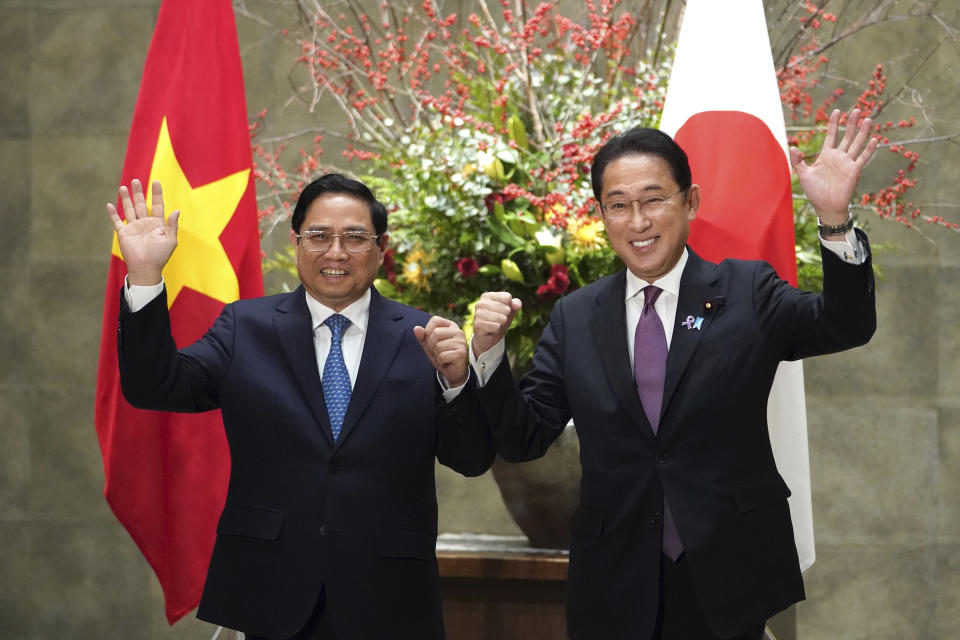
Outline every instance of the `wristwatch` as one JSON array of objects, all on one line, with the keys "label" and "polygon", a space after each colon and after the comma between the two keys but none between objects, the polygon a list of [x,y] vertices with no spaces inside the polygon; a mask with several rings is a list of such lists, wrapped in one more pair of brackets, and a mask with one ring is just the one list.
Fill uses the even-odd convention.
[{"label": "wristwatch", "polygon": [[818,217],[818,228],[821,235],[825,236],[845,234],[854,226],[854,217],[852,211],[844,223],[837,225],[826,225],[820,222]]}]

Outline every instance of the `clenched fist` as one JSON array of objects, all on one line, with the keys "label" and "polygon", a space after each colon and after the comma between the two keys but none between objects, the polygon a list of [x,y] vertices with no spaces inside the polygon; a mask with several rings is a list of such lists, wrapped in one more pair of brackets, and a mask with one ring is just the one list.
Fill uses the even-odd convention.
[{"label": "clenched fist", "polygon": [[414,327],[414,334],[430,361],[438,372],[445,378],[452,387],[458,387],[466,383],[468,376],[467,344],[464,333],[456,323],[438,316],[433,316],[424,328],[419,326]]},{"label": "clenched fist", "polygon": [[497,344],[505,336],[514,316],[522,307],[522,301],[515,298],[508,292],[485,292],[475,306],[473,347],[474,355],[478,357]]}]

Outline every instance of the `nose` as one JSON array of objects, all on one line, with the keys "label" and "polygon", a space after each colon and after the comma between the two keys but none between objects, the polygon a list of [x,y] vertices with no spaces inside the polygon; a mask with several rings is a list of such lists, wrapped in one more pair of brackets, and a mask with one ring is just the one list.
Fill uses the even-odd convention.
[{"label": "nose", "polygon": [[339,235],[335,235],[332,239],[330,248],[325,252],[328,257],[333,257],[336,259],[343,259],[347,257],[348,253],[343,246],[342,239]]},{"label": "nose", "polygon": [[631,202],[631,212],[628,218],[628,223],[630,228],[636,230],[646,230],[652,223],[650,218],[642,207],[639,201],[635,200]]}]

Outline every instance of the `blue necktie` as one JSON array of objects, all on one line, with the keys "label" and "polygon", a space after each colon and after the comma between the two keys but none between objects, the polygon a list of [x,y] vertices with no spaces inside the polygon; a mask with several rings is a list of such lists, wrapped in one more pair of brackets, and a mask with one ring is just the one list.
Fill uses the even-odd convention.
[{"label": "blue necktie", "polygon": [[[649,285],[643,289],[644,297],[644,305],[635,331],[634,354],[634,372],[638,394],[654,434],[658,432],[660,414],[663,400],[667,354],[667,344],[663,325],[654,308],[654,304],[662,291],[659,287]],[[662,536],[662,551],[674,561],[677,560],[683,549],[670,508],[664,497],[664,514]]]},{"label": "blue necktie", "polygon": [[342,351],[342,339],[343,333],[350,323],[350,319],[338,314],[333,314],[325,322],[331,333],[331,343],[323,371],[322,386],[334,441],[338,439],[350,399],[351,393],[351,386],[349,374],[344,361]]}]

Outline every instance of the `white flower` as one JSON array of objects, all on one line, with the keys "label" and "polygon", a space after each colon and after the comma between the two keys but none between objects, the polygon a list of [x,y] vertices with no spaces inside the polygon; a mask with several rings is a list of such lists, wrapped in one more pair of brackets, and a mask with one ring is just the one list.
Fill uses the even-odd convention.
[{"label": "white flower", "polygon": [[543,227],[534,234],[540,246],[560,248],[562,243],[562,235],[553,233],[549,227]]}]

